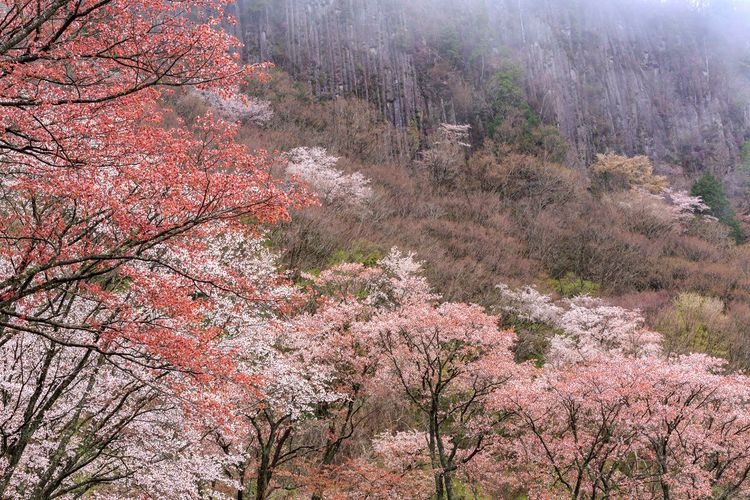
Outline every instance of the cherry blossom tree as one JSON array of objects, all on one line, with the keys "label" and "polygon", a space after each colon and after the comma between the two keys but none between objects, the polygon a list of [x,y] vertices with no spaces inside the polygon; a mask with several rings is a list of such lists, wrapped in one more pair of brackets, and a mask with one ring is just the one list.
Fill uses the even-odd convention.
[{"label": "cherry blossom tree", "polygon": [[496,318],[485,314],[479,306],[446,303],[436,306],[429,303],[415,303],[376,318],[371,327],[378,332],[385,356],[389,359],[392,377],[400,385],[406,397],[426,421],[429,454],[434,477],[436,498],[454,498],[453,480],[458,469],[481,452],[492,433],[491,429],[502,413],[485,411],[485,402],[511,378],[516,369],[510,349],[514,339],[513,333],[497,329]]},{"label": "cherry blossom tree", "polygon": [[359,296],[364,297],[366,305],[374,308],[393,309],[411,303],[436,303],[441,297],[432,291],[428,282],[422,274],[422,262],[418,261],[413,253],[404,253],[395,247],[373,267],[367,267],[358,263],[343,263],[321,272],[319,276],[306,275],[315,286],[319,294],[331,296],[340,300]]},{"label": "cherry blossom tree", "polygon": [[196,89],[195,93],[203,99],[210,106],[217,111],[225,118],[231,121],[250,122],[259,125],[266,125],[273,117],[273,110],[270,102],[242,95],[236,95],[228,97],[222,96],[213,91],[204,89]]},{"label": "cherry blossom tree", "polygon": [[554,303],[552,297],[545,295],[540,292],[533,286],[528,286],[514,290],[505,284],[498,284],[495,288],[499,291],[501,298],[500,308],[507,314],[512,314],[524,321],[543,323],[555,324],[564,311],[564,308]]},{"label": "cherry blossom tree", "polygon": [[497,285],[503,302],[501,308],[525,321],[549,324],[560,332],[551,338],[547,356],[547,362],[554,365],[584,362],[605,355],[624,355],[638,357],[658,355],[661,351],[662,338],[660,334],[648,329],[640,312],[611,305],[602,300],[586,296],[581,296],[556,302],[550,297],[542,294],[532,287],[514,290],[505,285]]},{"label": "cherry blossom tree", "polygon": [[318,147],[311,148],[300,147],[290,150],[286,155],[288,161],[286,169],[288,175],[295,176],[309,184],[322,200],[330,204],[343,204],[362,205],[372,198],[373,192],[368,180],[359,171],[348,175],[334,167],[340,158],[328,155],[325,149]]},{"label": "cherry blossom tree", "polygon": [[332,465],[342,445],[351,438],[368,417],[365,407],[372,395],[378,392],[378,382],[376,378],[380,364],[380,357],[375,349],[373,340],[363,325],[371,313],[368,306],[360,301],[350,299],[342,302],[332,301],[322,305],[315,314],[304,314],[296,318],[289,326],[302,343],[299,347],[306,364],[325,366],[330,372],[330,387],[339,396],[322,402],[317,406],[316,415],[324,427],[323,433],[325,437],[321,446],[320,464],[324,468]]},{"label": "cherry blossom tree", "polygon": [[[360,390],[361,397],[383,394],[398,388],[424,419],[424,430],[410,433],[383,434],[372,442],[386,469],[410,475],[412,481],[420,482],[414,466],[404,467],[409,457],[398,458],[396,448],[404,450],[414,445],[415,439],[421,443],[419,455],[429,459],[436,494],[441,498],[454,496],[452,481],[462,467],[480,454],[493,435],[492,425],[501,414],[483,411],[485,402],[500,389],[517,369],[509,349],[514,339],[511,333],[497,329],[497,318],[485,314],[480,307],[461,304],[441,304],[421,274],[421,264],[414,256],[394,249],[373,269],[356,264],[344,264],[324,272],[314,280],[317,287],[340,300],[333,309],[318,309],[323,324],[340,325],[342,318],[349,318],[346,327],[319,337],[313,344],[347,357],[346,363],[326,361],[327,365],[347,367],[336,371],[348,382],[342,386],[350,401]],[[352,308],[351,302],[342,301],[342,297],[358,297],[359,309]],[[382,457],[386,449],[393,451],[389,458]],[[348,313],[338,319],[343,307]],[[366,471],[370,467],[359,463]]]},{"label": "cherry blossom tree", "polygon": [[[221,371],[205,366],[202,372],[187,372],[170,364],[157,364],[144,345],[106,343],[107,350],[68,343],[88,341],[95,347],[96,336],[90,332],[53,326],[40,331],[45,337],[25,331],[13,335],[0,349],[3,370],[0,411],[2,422],[2,487],[21,496],[31,491],[43,497],[84,492],[104,484],[155,491],[167,475],[190,497],[208,483],[227,482],[222,473],[224,464],[235,463],[238,456],[214,457],[206,434],[222,422],[229,403],[227,381],[251,401],[258,401],[258,374],[243,370],[236,362],[235,347],[229,340],[238,328],[255,321],[269,310],[266,304],[240,301],[234,293],[209,287],[199,292],[214,299],[188,304],[207,330],[220,329],[228,339],[208,346],[213,351],[205,354],[230,364]],[[282,302],[292,291],[278,280],[272,261],[256,239],[244,240],[229,233],[207,245],[204,252],[181,253],[176,249],[164,250],[162,260],[174,269],[206,262],[202,277],[216,283],[231,276],[235,280],[254,280],[257,291],[272,303]],[[72,297],[66,303],[65,320],[110,321],[110,328],[119,328],[121,320],[100,303]],[[124,286],[123,292],[134,296],[126,303],[136,303],[137,292]],[[157,463],[161,480],[148,480]],[[141,315],[154,314],[143,303]]]},{"label": "cherry blossom tree", "polygon": [[153,466],[187,479],[191,470],[215,477],[215,466],[185,467],[185,460],[200,459],[200,436],[185,431],[194,416],[220,413],[227,382],[256,390],[258,377],[239,371],[221,340],[226,334],[227,316],[257,315],[258,309],[274,309],[283,293],[268,293],[280,284],[277,275],[256,275],[224,247],[257,241],[262,226],[287,218],[287,206],[304,202],[304,197],[272,180],[263,156],[251,154],[233,141],[237,127],[207,115],[190,126],[166,126],[158,99],[173,86],[198,86],[230,99],[237,84],[256,69],[240,67],[230,55],[233,40],[218,27],[224,2],[174,2],[162,0],[45,0],[38,2],[4,2],[0,31],[0,228],[0,417],[3,421],[0,443],[0,495],[50,497],[81,494],[103,484],[152,485],[144,468]]},{"label": "cherry blossom tree", "polygon": [[513,471],[521,476],[518,481],[538,497],[562,495],[574,498],[622,494],[617,488],[624,482],[619,472],[634,449],[634,430],[619,426],[627,401],[623,389],[630,388],[619,379],[624,374],[617,372],[606,378],[595,369],[607,371],[613,366],[603,362],[594,369],[587,365],[568,370],[548,369],[529,384],[518,387],[516,393],[511,399],[515,404],[515,424],[519,434],[509,444],[516,454]]},{"label": "cherry blossom tree", "polygon": [[[665,189],[662,193],[662,197],[671,203],[673,217],[682,222],[688,222],[694,218],[697,214],[703,214],[710,211],[710,207],[698,196],[692,196],[685,191],[677,191],[670,189]],[[704,214],[704,217],[715,218]]]},{"label": "cherry blossom tree", "polygon": [[549,323],[561,332],[551,339],[546,366],[498,394],[498,409],[513,408],[511,437],[500,446],[513,457],[510,473],[519,477],[521,485],[540,497],[564,495],[576,498],[614,497],[662,498],[731,497],[745,494],[750,464],[746,435],[750,430],[750,386],[745,376],[725,374],[725,362],[702,355],[667,358],[661,350],[661,336],[646,329],[641,315],[586,296],[557,302],[531,288],[515,291],[503,285],[499,286],[506,310],[526,320]]},{"label": "cherry blossom tree", "polygon": [[320,446],[320,469],[317,473],[322,475],[334,465],[342,446],[356,434],[372,415],[371,403],[376,399],[387,397],[392,390],[382,378],[384,359],[378,345],[379,336],[371,327],[370,322],[377,313],[395,310],[409,303],[435,299],[424,278],[420,275],[421,265],[412,254],[404,254],[394,248],[376,266],[369,268],[359,264],[341,264],[324,271],[317,277],[310,276],[315,292],[316,309],[314,313],[300,314],[287,323],[286,328],[301,340],[300,351],[307,365],[327,366],[331,371],[332,388],[341,397],[321,403],[316,410],[316,416],[324,427],[324,439]]},{"label": "cherry blossom tree", "polygon": [[247,491],[246,480],[252,479],[253,483],[250,489],[258,500],[266,498],[273,489],[272,481],[283,465],[317,450],[316,443],[301,438],[307,420],[312,420],[319,405],[335,402],[343,397],[332,388],[330,367],[308,363],[299,350],[300,339],[290,339],[286,329],[263,328],[255,335],[244,335],[236,340],[233,351],[241,361],[245,373],[262,377],[261,394],[255,397],[240,393],[233,403],[234,421],[232,432],[216,433],[216,440],[228,457],[238,454],[242,459],[229,470],[232,476],[237,478],[239,484],[238,499]]},{"label": "cherry blossom tree", "polygon": [[[335,461],[343,444],[350,440],[371,414],[365,408],[373,396],[386,392],[378,376],[382,362],[376,334],[368,325],[375,313],[394,309],[422,295],[429,288],[418,273],[420,266],[413,258],[394,249],[376,267],[368,268],[359,264],[341,264],[309,278],[313,284],[301,312],[287,311],[286,318],[263,316],[257,311],[241,314],[231,296],[206,317],[221,325],[226,337],[221,344],[233,357],[240,372],[252,379],[259,379],[257,391],[239,384],[228,402],[231,415],[228,426],[209,426],[212,437],[222,454],[225,474],[236,483],[237,499],[251,491],[260,500],[282,484],[299,488],[316,484],[321,477],[329,477],[337,466]],[[272,255],[251,262],[242,255],[263,254],[262,248],[248,249],[235,243],[211,246],[231,249],[230,256],[248,275],[273,277]],[[263,292],[265,296],[281,300],[295,292],[278,285]],[[306,477],[289,478],[283,476],[293,465],[310,469]],[[313,496],[319,497],[329,485],[312,488]]]},{"label": "cherry blossom tree", "polygon": [[550,341],[549,362],[558,364],[582,362],[600,355],[625,355],[635,357],[653,356],[660,352],[662,339],[661,335],[645,328],[645,320],[639,312],[610,305],[599,299],[583,296],[567,301],[568,308],[557,320],[557,326],[564,331],[564,335],[557,335]]},{"label": "cherry blossom tree", "polygon": [[[561,369],[544,369],[529,386],[520,387],[508,398],[515,406],[517,439],[510,441],[515,453],[515,471],[536,496],[563,495],[575,498],[616,497],[657,498],[729,498],[747,495],[750,469],[750,448],[747,444],[750,419],[750,387],[744,376],[722,374],[723,362],[703,355],[692,355],[672,360],[656,357],[638,359],[619,356]],[[507,409],[508,399],[501,403]]]},{"label": "cherry blossom tree", "polygon": [[220,463],[208,452],[202,432],[197,430],[190,412],[207,412],[204,394],[191,394],[184,389],[189,380],[175,372],[161,370],[156,376],[151,368],[123,357],[99,353],[83,348],[62,347],[51,341],[24,332],[16,335],[1,349],[0,406],[0,473],[0,484],[7,495],[14,497],[46,498],[81,495],[90,489],[136,489],[156,494],[168,483],[173,485],[173,491],[192,497],[210,482],[222,480]]},{"label": "cherry blossom tree", "polygon": [[[389,397],[394,392],[392,383],[382,376],[384,361],[373,319],[376,315],[399,310],[409,304],[433,303],[436,298],[419,272],[421,264],[412,256],[393,249],[377,266],[369,268],[359,264],[340,264],[315,276],[306,276],[311,280],[308,301],[302,305],[303,310],[284,319],[259,320],[259,315],[229,317],[223,329],[231,335],[224,344],[238,362],[242,373],[260,379],[260,395],[241,388],[229,399],[232,415],[229,426],[212,431],[213,440],[224,455],[224,472],[235,484],[238,498],[249,492],[262,499],[279,486],[303,488],[317,498],[344,487],[351,476],[342,469],[350,466],[364,474],[374,483],[381,484],[373,475],[377,473],[399,475],[407,473],[377,458],[376,463],[338,458],[342,446],[354,437],[372,415],[373,400]],[[424,479],[424,472],[410,471],[416,484]],[[294,468],[307,471],[302,475],[289,476]]]}]

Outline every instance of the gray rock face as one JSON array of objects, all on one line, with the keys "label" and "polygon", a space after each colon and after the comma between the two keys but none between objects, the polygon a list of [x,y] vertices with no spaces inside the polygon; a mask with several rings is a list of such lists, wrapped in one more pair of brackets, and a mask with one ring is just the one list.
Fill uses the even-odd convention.
[{"label": "gray rock face", "polygon": [[682,164],[689,171],[707,167],[724,174],[736,164],[748,125],[747,81],[735,72],[738,55],[730,43],[717,32],[715,24],[698,13],[667,6],[646,5],[642,2],[540,1],[532,3],[536,13],[526,23],[526,41],[523,48],[530,97],[537,106],[545,106],[545,95],[551,102],[547,117],[557,121],[564,136],[573,144],[577,156],[585,162],[591,161],[593,154],[609,148],[627,154],[644,153],[656,159]]},{"label": "gray rock face", "polygon": [[523,70],[526,99],[545,122],[556,125],[570,146],[569,162],[588,165],[596,153],[609,150],[627,154],[647,154],[657,160],[677,164],[690,172],[709,169],[723,175],[735,168],[750,125],[750,96],[746,61],[750,61],[750,8],[716,5],[698,11],[683,1],[627,0],[394,0],[238,0],[239,28],[248,46],[248,59],[269,59],[310,84],[319,96],[357,95],[372,102],[399,128],[415,126],[424,131],[441,121],[476,121],[486,110],[486,86],[499,66],[514,60]]}]

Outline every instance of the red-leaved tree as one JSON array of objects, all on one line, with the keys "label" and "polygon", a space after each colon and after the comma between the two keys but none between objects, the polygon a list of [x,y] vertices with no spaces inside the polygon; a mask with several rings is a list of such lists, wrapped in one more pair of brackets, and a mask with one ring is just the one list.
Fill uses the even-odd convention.
[{"label": "red-leaved tree", "polygon": [[[223,1],[113,0],[0,1],[0,389],[0,495],[49,498],[65,494],[80,494],[99,485],[134,479],[140,467],[184,455],[187,445],[178,449],[155,446],[158,437],[185,436],[175,415],[220,411],[222,386],[227,381],[253,386],[253,377],[237,372],[228,350],[217,342],[227,332],[216,311],[227,318],[274,306],[280,294],[268,294],[277,284],[277,276],[248,273],[226,250],[256,240],[261,227],[287,217],[287,206],[305,201],[301,196],[277,186],[268,174],[266,157],[251,154],[233,141],[235,126],[207,115],[193,124],[170,127],[164,122],[159,97],[169,88],[194,85],[228,97],[240,81],[258,69],[240,67],[231,55],[233,40],[218,28]],[[149,451],[135,445],[150,421],[154,440],[142,439]],[[190,453],[200,454],[200,444],[192,443]],[[175,425],[172,433],[162,423],[166,419]]]}]

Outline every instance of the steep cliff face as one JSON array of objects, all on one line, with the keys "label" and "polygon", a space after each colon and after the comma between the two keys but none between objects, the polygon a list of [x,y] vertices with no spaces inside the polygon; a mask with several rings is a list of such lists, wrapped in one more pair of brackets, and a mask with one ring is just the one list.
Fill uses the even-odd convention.
[{"label": "steep cliff face", "polygon": [[309,82],[318,96],[356,95],[375,103],[386,117],[398,126],[404,127],[428,105],[422,95],[412,57],[413,47],[410,42],[405,11],[398,0],[281,0],[275,3],[238,0],[239,26],[247,46],[247,57],[252,60],[271,60],[300,79]]},{"label": "steep cliff face", "polygon": [[645,2],[563,2],[539,1],[530,6],[535,14],[528,18],[523,48],[530,98],[546,117],[555,120],[582,160],[589,161],[593,153],[609,148],[629,154],[645,153],[654,158],[680,164],[688,170],[698,170],[705,166],[724,174],[736,164],[748,124],[748,104],[745,83],[733,70],[736,61],[728,43],[715,30],[714,24],[696,12]]},{"label": "steep cliff face", "polygon": [[656,159],[683,166],[687,171],[711,169],[724,175],[736,165],[750,124],[748,80],[738,69],[747,50],[747,33],[740,21],[750,19],[732,8],[698,11],[684,3],[641,0],[467,0],[460,2],[441,0],[281,0],[274,1],[238,0],[239,29],[246,42],[248,59],[270,59],[300,79],[308,81],[319,96],[356,95],[373,102],[389,120],[403,129],[428,130],[440,121],[470,121],[481,134],[488,133],[493,119],[493,78],[511,64],[520,65],[526,99],[545,123],[555,125],[570,145],[569,162],[586,166],[596,153],[609,149],[628,154],[645,153]]}]

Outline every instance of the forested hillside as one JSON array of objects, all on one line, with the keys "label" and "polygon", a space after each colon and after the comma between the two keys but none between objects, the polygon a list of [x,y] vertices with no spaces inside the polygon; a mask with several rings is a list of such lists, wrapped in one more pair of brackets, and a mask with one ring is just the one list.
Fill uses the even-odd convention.
[{"label": "forested hillside", "polygon": [[750,7],[743,1],[633,0],[200,0],[0,0],[0,499],[519,499],[741,499],[750,497],[750,223],[747,217],[750,182]]}]

